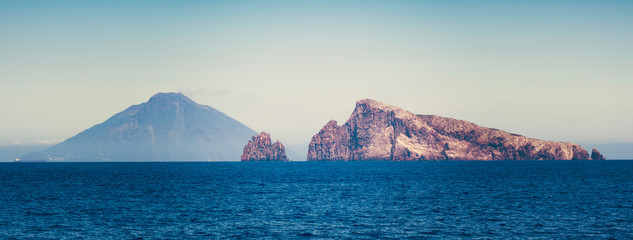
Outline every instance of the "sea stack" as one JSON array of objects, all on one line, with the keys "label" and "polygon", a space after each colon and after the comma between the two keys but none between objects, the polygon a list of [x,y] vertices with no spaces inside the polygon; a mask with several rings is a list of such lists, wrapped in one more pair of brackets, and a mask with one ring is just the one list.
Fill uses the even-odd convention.
[{"label": "sea stack", "polygon": [[285,162],[289,161],[286,155],[284,145],[279,141],[277,141],[273,144],[269,133],[266,132],[262,132],[256,136],[253,136],[251,140],[249,140],[247,144],[244,148],[243,153],[241,157],[241,161],[281,161]]},{"label": "sea stack", "polygon": [[499,130],[479,126],[470,122],[432,115],[417,115],[398,107],[385,104],[369,99],[357,101],[355,108],[347,122],[340,126],[333,120],[327,123],[311,140],[307,157],[307,161],[356,161],[375,160],[398,161],[433,160],[590,160],[588,152],[578,144],[538,140]]},{"label": "sea stack", "polygon": [[593,160],[606,160],[606,158],[595,148],[592,149],[591,158]]}]

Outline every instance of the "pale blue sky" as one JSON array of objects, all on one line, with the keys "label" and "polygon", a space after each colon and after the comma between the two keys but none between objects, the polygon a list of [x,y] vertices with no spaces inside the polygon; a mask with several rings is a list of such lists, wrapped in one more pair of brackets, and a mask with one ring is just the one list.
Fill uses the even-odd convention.
[{"label": "pale blue sky", "polygon": [[96,124],[131,105],[143,102],[157,92],[181,91],[196,101],[224,112],[258,131],[268,131],[288,145],[306,145],[312,136],[331,118],[344,123],[358,99],[371,98],[421,114],[434,114],[467,120],[482,125],[541,139],[592,143],[633,142],[633,3],[629,1],[400,1],[240,1],[0,1],[0,144],[60,141]]}]

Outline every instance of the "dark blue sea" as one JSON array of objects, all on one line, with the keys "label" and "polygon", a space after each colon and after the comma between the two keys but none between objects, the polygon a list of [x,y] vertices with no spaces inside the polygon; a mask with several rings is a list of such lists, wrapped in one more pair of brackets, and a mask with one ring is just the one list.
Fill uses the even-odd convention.
[{"label": "dark blue sea", "polygon": [[212,238],[331,239],[508,238],[633,239],[633,161],[590,161],[456,162],[336,162],[244,163],[240,162],[154,163],[0,163],[0,239],[46,238],[111,239]]}]

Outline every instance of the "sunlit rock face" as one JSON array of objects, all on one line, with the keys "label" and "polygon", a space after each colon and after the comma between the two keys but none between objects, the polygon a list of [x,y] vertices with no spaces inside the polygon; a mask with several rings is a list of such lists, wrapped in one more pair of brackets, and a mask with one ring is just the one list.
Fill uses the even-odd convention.
[{"label": "sunlit rock face", "polygon": [[400,161],[427,160],[584,160],[590,159],[586,150],[577,144],[547,141],[529,138],[495,129],[482,127],[469,122],[450,118],[431,115],[417,115],[403,109],[368,99],[358,101],[355,108],[347,122],[339,126],[336,121],[329,121],[311,140],[308,153],[308,161],[352,161],[375,160]]},{"label": "sunlit rock face", "polygon": [[591,158],[593,160],[606,160],[606,158],[595,148],[592,149]]},{"label": "sunlit rock face", "polygon": [[257,132],[212,107],[198,104],[181,93],[158,93],[144,103],[132,106],[108,119],[104,122],[96,125],[44,151],[52,161],[205,161],[209,160],[238,161],[241,155],[244,142],[248,141]]},{"label": "sunlit rock face", "polygon": [[253,137],[247,144],[244,148],[243,153],[241,157],[241,161],[290,161],[286,155],[285,148],[283,144],[279,141],[277,141],[273,144],[269,133],[265,132],[262,132],[258,135]]}]

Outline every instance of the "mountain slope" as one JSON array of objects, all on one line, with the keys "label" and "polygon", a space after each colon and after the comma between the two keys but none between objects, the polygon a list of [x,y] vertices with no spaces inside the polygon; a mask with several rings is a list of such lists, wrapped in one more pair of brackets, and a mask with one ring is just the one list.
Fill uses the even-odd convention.
[{"label": "mountain slope", "polygon": [[113,116],[104,122],[96,125],[44,151],[54,161],[189,161],[212,160],[240,160],[243,145],[257,132],[209,106],[199,105],[181,93],[159,93],[150,98],[148,102],[133,106]]},{"label": "mountain slope", "polygon": [[7,145],[4,146],[0,145],[0,162],[12,162],[20,158],[26,154],[36,151],[40,151],[45,149],[51,146],[51,145]]},{"label": "mountain slope", "polygon": [[417,115],[397,107],[368,99],[357,102],[355,109],[347,122],[340,126],[333,120],[326,124],[321,131],[314,136],[309,146],[308,161],[388,160],[398,161],[403,160],[569,160],[574,159],[585,160],[590,158],[586,150],[577,144],[547,141],[529,138],[495,129],[482,127],[472,123],[465,121],[431,115]]}]

